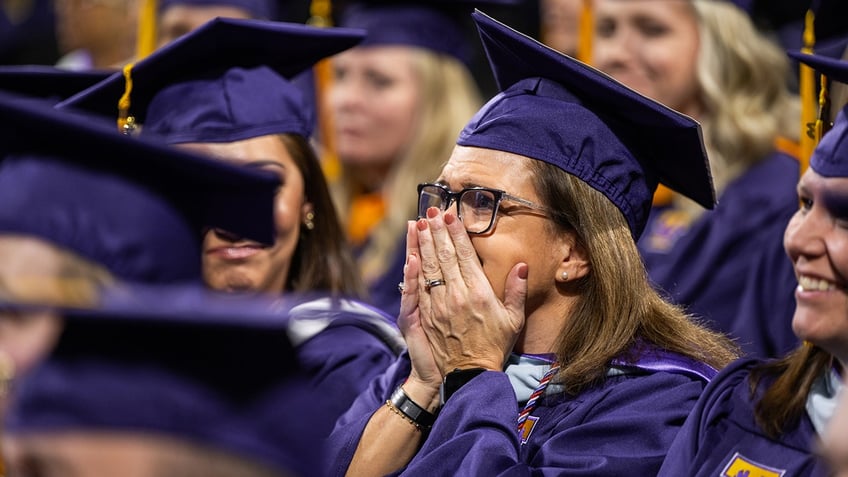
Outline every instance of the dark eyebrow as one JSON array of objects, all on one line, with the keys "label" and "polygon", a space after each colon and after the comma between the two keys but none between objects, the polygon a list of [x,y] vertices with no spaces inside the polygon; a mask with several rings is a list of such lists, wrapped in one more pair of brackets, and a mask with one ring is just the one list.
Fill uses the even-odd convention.
[{"label": "dark eyebrow", "polygon": [[282,170],[286,170],[286,166],[276,161],[268,159],[263,159],[261,160],[256,160],[248,162],[244,164],[246,167],[257,168],[261,168],[265,167],[270,166],[282,169]]},{"label": "dark eyebrow", "polygon": [[78,472],[72,472],[73,467],[67,459],[59,455],[52,455],[39,450],[35,450],[24,456],[27,467],[34,467],[38,471],[46,474],[49,475],[62,475],[68,477],[76,476]]},{"label": "dark eyebrow", "polygon": [[[464,181],[460,183],[461,189],[466,189],[480,187],[486,187],[479,184],[479,183],[468,181]],[[450,188],[448,182],[442,179],[435,181],[434,183]]]}]

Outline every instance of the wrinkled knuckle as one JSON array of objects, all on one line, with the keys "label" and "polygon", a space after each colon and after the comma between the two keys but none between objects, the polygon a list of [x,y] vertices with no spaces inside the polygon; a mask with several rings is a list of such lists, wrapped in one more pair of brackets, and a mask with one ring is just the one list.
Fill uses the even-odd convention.
[{"label": "wrinkled knuckle", "polygon": [[444,263],[450,262],[455,256],[454,251],[449,249],[440,249],[437,253],[438,258],[439,262]]},{"label": "wrinkled knuckle", "polygon": [[437,274],[440,268],[437,262],[431,261],[423,261],[421,265],[422,265],[422,270],[425,275],[432,275]]},{"label": "wrinkled knuckle", "polygon": [[457,247],[456,254],[460,259],[464,261],[473,259],[476,255],[476,250],[472,247]]}]

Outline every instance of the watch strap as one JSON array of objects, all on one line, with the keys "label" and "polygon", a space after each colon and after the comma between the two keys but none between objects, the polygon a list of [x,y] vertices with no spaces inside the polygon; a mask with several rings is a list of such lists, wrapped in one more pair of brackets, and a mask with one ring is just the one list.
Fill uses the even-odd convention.
[{"label": "watch strap", "polygon": [[404,391],[402,386],[398,386],[391,396],[390,401],[392,405],[411,421],[418,426],[425,429],[431,428],[435,421],[436,415],[428,411],[413,401]]}]

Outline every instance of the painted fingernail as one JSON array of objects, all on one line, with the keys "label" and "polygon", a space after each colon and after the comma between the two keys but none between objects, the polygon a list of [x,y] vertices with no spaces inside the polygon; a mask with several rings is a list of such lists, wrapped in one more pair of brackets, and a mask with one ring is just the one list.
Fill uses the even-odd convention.
[{"label": "painted fingernail", "polygon": [[437,217],[439,212],[439,209],[435,207],[431,207],[427,209],[427,217],[431,219]]},{"label": "painted fingernail", "polygon": [[423,231],[427,229],[428,225],[427,221],[424,219],[420,219],[417,223],[417,227],[419,231]]}]

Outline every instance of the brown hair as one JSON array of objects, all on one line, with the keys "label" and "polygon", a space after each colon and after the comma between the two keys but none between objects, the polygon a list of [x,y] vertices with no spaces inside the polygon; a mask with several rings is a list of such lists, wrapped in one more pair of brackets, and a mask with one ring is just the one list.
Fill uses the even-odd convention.
[{"label": "brown hair", "polygon": [[720,369],[738,356],[738,349],[728,338],[699,324],[678,307],[664,300],[651,287],[640,256],[624,216],[605,196],[578,178],[542,161],[531,161],[535,185],[543,202],[553,210],[551,217],[557,232],[572,232],[589,257],[590,271],[588,275],[569,283],[580,296],[572,313],[564,323],[557,345],[557,356],[562,366],[558,380],[564,383],[566,392],[574,394],[602,380],[611,361],[616,357],[633,358],[637,356],[623,356],[640,341],[687,356]]},{"label": "brown hair", "polygon": [[285,290],[300,291],[327,290],[334,294],[360,298],[364,296],[364,289],[359,273],[343,231],[316,153],[306,139],[301,136],[283,133],[280,138],[303,176],[306,200],[314,206],[314,228],[310,229],[302,226],[300,236],[294,254]]},{"label": "brown hair", "polygon": [[805,343],[781,359],[767,362],[754,367],[750,374],[750,390],[753,397],[761,383],[774,379],[767,387],[762,397],[755,405],[755,420],[767,435],[776,439],[784,430],[797,424],[806,408],[807,398],[815,381],[825,373],[832,364],[832,356],[824,350],[814,345]]}]

